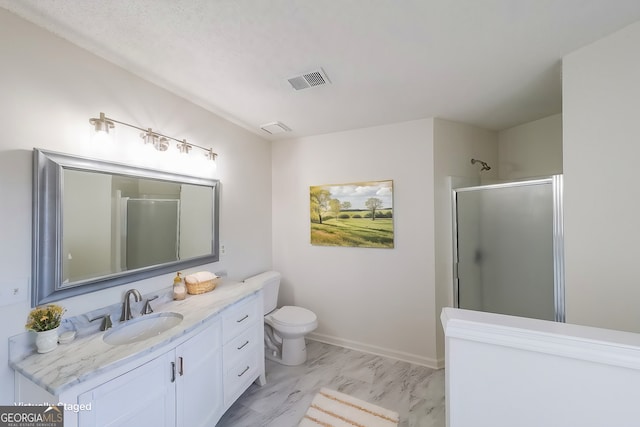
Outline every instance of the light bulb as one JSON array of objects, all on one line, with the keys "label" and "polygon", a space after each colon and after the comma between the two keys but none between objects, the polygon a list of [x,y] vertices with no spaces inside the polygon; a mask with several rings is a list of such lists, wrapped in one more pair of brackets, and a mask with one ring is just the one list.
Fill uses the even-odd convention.
[{"label": "light bulb", "polygon": [[103,144],[110,143],[111,141],[111,135],[107,132],[103,130],[99,130],[101,131],[93,132],[91,139],[92,143],[97,144]]}]

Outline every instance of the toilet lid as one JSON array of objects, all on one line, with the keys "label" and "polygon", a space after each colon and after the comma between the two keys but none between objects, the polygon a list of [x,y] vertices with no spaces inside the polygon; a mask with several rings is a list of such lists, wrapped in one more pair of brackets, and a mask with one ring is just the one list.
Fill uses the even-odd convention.
[{"label": "toilet lid", "polygon": [[316,315],[311,311],[302,307],[290,306],[283,306],[272,315],[272,318],[275,323],[291,326],[298,325],[303,325],[315,322],[317,319]]}]

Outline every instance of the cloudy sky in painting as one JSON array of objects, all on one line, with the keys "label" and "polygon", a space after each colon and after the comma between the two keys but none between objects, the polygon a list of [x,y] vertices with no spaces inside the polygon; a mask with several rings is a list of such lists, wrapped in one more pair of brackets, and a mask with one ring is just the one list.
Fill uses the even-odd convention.
[{"label": "cloudy sky in painting", "polygon": [[383,201],[383,209],[389,209],[393,207],[392,188],[393,181],[378,181],[374,182],[365,182],[340,185],[326,185],[321,187],[326,189],[331,193],[331,197],[340,200],[341,203],[347,201],[351,203],[351,209],[366,209],[365,202],[370,198],[377,198]]}]

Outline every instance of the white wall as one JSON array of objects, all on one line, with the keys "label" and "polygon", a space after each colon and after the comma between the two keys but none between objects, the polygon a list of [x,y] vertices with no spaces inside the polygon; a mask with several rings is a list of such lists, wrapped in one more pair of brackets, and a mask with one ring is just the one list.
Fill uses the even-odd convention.
[{"label": "white wall", "polygon": [[[226,254],[219,263],[193,269],[207,268],[216,271],[226,269],[231,277],[241,278],[271,268],[271,143],[224,120],[32,25],[0,8],[0,49],[2,60],[0,113],[2,137],[0,145],[0,213],[2,236],[0,240],[0,288],[2,301],[6,301],[6,292],[17,286],[26,291],[30,276],[31,258],[31,195],[32,151],[34,147],[86,156],[96,157],[190,173],[195,169],[181,167],[172,159],[170,165],[155,157],[141,158],[124,149],[140,142],[138,134],[123,127],[117,127],[117,144],[112,152],[100,152],[97,146],[89,144],[89,117],[96,117],[100,111],[123,121],[153,128],[198,144],[212,147],[220,154],[218,171],[211,176],[221,179],[221,240],[226,245]],[[75,315],[120,301],[125,290],[134,287],[144,293],[171,286],[173,273],[159,277],[63,301],[69,315]],[[0,308],[0,360],[7,360],[7,337],[23,332],[29,306],[26,294],[23,300]],[[13,374],[4,362],[0,368],[0,404],[13,404]]]},{"label": "white wall", "polygon": [[566,56],[563,61],[564,160],[565,204],[565,243],[567,322],[640,332],[640,264],[638,260],[638,243],[640,239],[638,186],[637,179],[640,155],[640,85],[638,81],[640,74],[640,21],[626,28]]},{"label": "white wall", "polygon": [[500,179],[506,181],[537,177],[548,176],[562,173],[562,114],[557,114],[498,132],[498,154],[499,160],[498,167]]},{"label": "white wall", "polygon": [[[435,249],[436,315],[438,319],[443,307],[453,306],[453,251],[452,210],[451,196],[452,184],[465,182],[464,186],[476,185],[497,179],[497,165],[498,161],[497,136],[495,132],[464,124],[441,119],[434,119],[434,165]],[[443,331],[439,321],[437,321],[437,338],[438,360],[442,361],[444,357]],[[492,170],[479,173],[480,167],[470,163],[471,158],[481,159],[492,166]]]},{"label": "white wall", "polygon": [[[402,123],[277,142],[273,146],[273,254],[274,268],[283,273],[280,304],[294,304],[312,309],[318,315],[319,327],[312,336],[317,339],[432,366],[436,365],[435,330],[436,313],[434,281],[433,120],[425,119]],[[310,242],[309,187],[313,185],[347,183],[374,180],[394,180],[394,207],[395,249],[386,249],[312,246]]]},{"label": "white wall", "polygon": [[[320,327],[312,336],[317,339],[414,361],[432,366],[442,366],[444,355],[443,330],[437,320],[442,307],[452,306],[452,285],[451,176],[476,184],[495,181],[497,177],[498,152],[496,132],[442,119],[432,119],[357,130],[275,143],[273,150],[274,267],[284,275],[280,304],[294,303],[319,312]],[[309,245],[308,194],[311,185],[359,181],[370,179],[393,179],[396,246],[390,254],[380,250],[316,247]],[[417,347],[411,334],[398,334],[411,319],[420,319],[420,339],[428,338]],[[411,204],[410,213],[415,214],[414,202],[426,203],[422,218],[406,218],[406,199]],[[470,163],[470,158],[480,158],[495,167],[489,172],[479,173],[479,167]],[[430,242],[427,233],[429,216],[435,225]],[[398,282],[402,276],[410,282],[421,281],[425,286]],[[388,305],[389,296],[395,294],[391,311]],[[434,192],[431,201],[428,195],[431,180]],[[377,328],[367,327],[383,321],[387,323]],[[372,296],[372,290],[383,290]],[[435,243],[433,252],[428,248]],[[414,245],[421,247],[416,253]],[[413,195],[419,192],[420,200]]]}]

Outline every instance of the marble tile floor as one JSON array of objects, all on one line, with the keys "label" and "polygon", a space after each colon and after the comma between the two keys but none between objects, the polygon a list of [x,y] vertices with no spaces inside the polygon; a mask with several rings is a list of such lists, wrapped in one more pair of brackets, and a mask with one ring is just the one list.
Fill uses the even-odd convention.
[{"label": "marble tile floor", "polygon": [[263,387],[253,384],[222,417],[216,427],[296,427],[316,393],[324,386],[400,413],[400,427],[445,427],[444,370],[434,370],[429,368],[309,340],[307,344],[308,357],[305,364],[295,367],[286,367],[270,361],[266,361],[267,384]]}]

